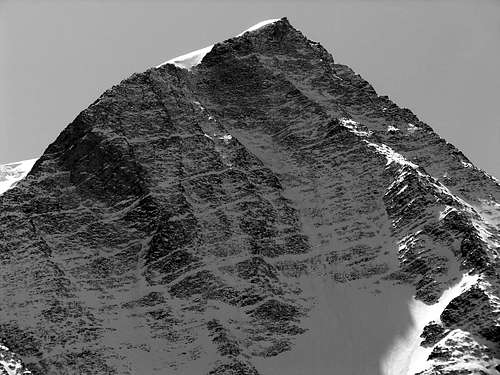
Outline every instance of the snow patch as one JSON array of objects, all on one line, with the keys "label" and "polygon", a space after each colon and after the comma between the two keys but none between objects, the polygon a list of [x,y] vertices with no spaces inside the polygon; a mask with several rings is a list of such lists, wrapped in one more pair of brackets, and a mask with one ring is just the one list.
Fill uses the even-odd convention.
[{"label": "snow patch", "polygon": [[201,62],[205,55],[209,53],[212,49],[214,45],[211,45],[203,48],[174,58],[167,61],[155,67],[158,68],[166,64],[171,64],[183,69],[190,70]]},{"label": "snow patch", "polygon": [[405,185],[395,194],[398,195],[404,192],[408,187],[408,185]]},{"label": "snow patch", "polygon": [[368,146],[375,148],[377,152],[385,156],[387,160],[386,166],[394,163],[398,164],[402,166],[407,165],[415,169],[419,169],[417,165],[407,160],[405,157],[398,153],[388,146],[384,144],[379,144],[371,143],[365,140]]},{"label": "snow patch", "polygon": [[366,130],[361,129],[360,124],[357,122],[351,119],[344,118],[340,118],[339,120],[341,125],[348,129],[349,129],[349,131],[359,136],[363,137],[367,137],[372,135],[372,131]]},{"label": "snow patch", "polygon": [[432,321],[439,322],[441,314],[450,302],[478,282],[479,275],[472,275],[464,274],[459,282],[443,292],[438,302],[432,305],[428,305],[414,298],[410,303],[409,309],[413,319],[413,325],[409,332],[403,337],[397,340],[383,363],[383,367],[384,375],[413,375],[422,371],[430,364],[426,361],[432,351],[433,347],[427,348],[420,346],[422,339],[420,335],[424,327]]},{"label": "snow patch", "polygon": [[420,128],[411,123],[408,123],[408,127],[407,129],[408,133],[412,134],[416,131],[420,129]]},{"label": "snow patch", "polygon": [[1,344],[0,345],[0,374],[5,375],[28,375],[32,374],[32,372],[24,368],[22,364],[17,355],[9,351],[7,347]]},{"label": "snow patch", "polygon": [[229,143],[229,142],[232,138],[233,137],[229,134],[221,136],[219,136],[218,139],[223,140],[225,144]]},{"label": "snow patch", "polygon": [[387,132],[398,132],[399,130],[398,128],[393,126],[394,125],[389,125],[387,128]]},{"label": "snow patch", "polygon": [[202,111],[206,110],[205,109],[201,104],[199,101],[193,101],[194,104]]},{"label": "snow patch", "polygon": [[493,359],[492,364],[487,357],[478,358],[470,353],[484,352],[488,351],[487,347],[483,344],[479,343],[470,333],[460,329],[456,329],[451,332],[435,346],[445,350],[451,354],[449,358],[437,360],[433,359],[429,361],[426,370],[423,374],[434,374],[436,369],[445,368],[447,373],[464,373],[465,370],[467,374],[493,374],[490,367],[500,364],[500,359]]},{"label": "snow patch", "polygon": [[280,20],[281,19],[271,19],[263,21],[262,21],[254,25],[237,35],[237,37],[239,37],[245,34],[245,33],[254,31],[259,29],[265,26],[276,22]]},{"label": "snow patch", "polygon": [[450,212],[457,211],[454,207],[450,206],[447,205],[444,210],[439,213],[439,220],[443,220]]},{"label": "snow patch", "polygon": [[470,163],[466,162],[462,160],[461,161],[462,166],[466,167],[464,168],[469,168],[473,169],[475,167]]},{"label": "snow patch", "polygon": [[398,252],[400,255],[400,257],[404,258],[404,255],[408,248],[415,245],[417,240],[418,235],[423,231],[419,230],[414,233],[408,235],[404,237],[399,241],[399,245]]},{"label": "snow patch", "polygon": [[0,166],[0,195],[6,191],[14,187],[20,180],[24,179],[31,170],[38,158],[17,162],[1,165]]}]

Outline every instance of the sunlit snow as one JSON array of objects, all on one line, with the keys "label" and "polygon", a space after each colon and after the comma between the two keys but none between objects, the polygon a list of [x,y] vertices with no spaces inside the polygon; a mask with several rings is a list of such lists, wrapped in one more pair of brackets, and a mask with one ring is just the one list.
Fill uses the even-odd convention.
[{"label": "sunlit snow", "polygon": [[166,64],[172,64],[180,68],[190,70],[201,62],[205,55],[210,52],[213,47],[213,44],[204,48],[194,51],[188,53],[174,58],[167,61],[157,66],[157,68],[162,66]]},{"label": "sunlit snow", "polygon": [[[21,374],[22,369],[23,366],[17,356],[10,352],[9,348],[5,346],[0,343],[0,375],[17,375]],[[28,370],[24,370],[22,373],[24,375],[29,375],[33,373]]]},{"label": "sunlit snow", "polygon": [[233,137],[229,134],[225,135],[223,135],[217,138],[222,140],[227,144],[232,138]]},{"label": "sunlit snow", "polygon": [[461,164],[466,168],[474,168],[472,164],[464,161],[462,159]]},{"label": "sunlit snow", "polygon": [[35,163],[38,159],[35,158],[18,162],[0,165],[0,194],[2,194],[6,191],[13,187],[29,173]]},{"label": "sunlit snow", "polygon": [[412,123],[408,123],[408,127],[407,129],[408,133],[412,134],[416,131],[420,129],[419,128],[413,124]]},{"label": "sunlit snow", "polygon": [[397,340],[385,359],[383,363],[383,370],[385,375],[412,375],[424,370],[428,364],[427,359],[431,352],[433,347],[426,348],[419,345],[422,340],[420,335],[424,327],[432,321],[439,322],[441,313],[452,300],[467,290],[478,281],[479,276],[464,274],[461,281],[444,291],[437,303],[428,305],[416,299],[411,302],[409,307],[413,321],[413,326],[405,336]]},{"label": "sunlit snow", "polygon": [[349,131],[361,137],[368,137],[372,135],[372,132],[368,130],[362,130],[359,123],[351,119],[344,118],[340,118],[339,120],[341,125],[348,129],[349,129]]},{"label": "sunlit snow", "polygon": [[279,19],[271,19],[263,21],[262,21],[254,25],[237,35],[237,37],[241,36],[247,32],[249,32],[257,30],[269,24],[279,21]]}]

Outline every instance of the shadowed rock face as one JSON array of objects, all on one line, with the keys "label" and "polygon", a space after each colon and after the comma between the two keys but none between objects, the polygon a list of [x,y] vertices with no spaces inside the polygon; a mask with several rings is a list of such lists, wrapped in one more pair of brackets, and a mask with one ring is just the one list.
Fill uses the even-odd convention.
[{"label": "shadowed rock face", "polygon": [[283,19],[214,46],[199,64],[189,71],[170,64],[136,74],[107,91],[73,121],[47,149],[26,178],[0,197],[0,344],[0,370],[10,359],[12,373],[59,374],[319,375],[334,374],[494,374],[500,362],[498,276],[500,185],[409,111],[396,106],[346,66],[337,64],[319,43],[310,41]]}]

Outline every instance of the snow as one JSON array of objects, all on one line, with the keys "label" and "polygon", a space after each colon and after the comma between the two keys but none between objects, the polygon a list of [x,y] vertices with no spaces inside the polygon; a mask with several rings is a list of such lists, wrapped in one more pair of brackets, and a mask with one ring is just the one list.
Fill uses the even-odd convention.
[{"label": "snow", "polygon": [[6,191],[12,188],[29,173],[35,163],[39,159],[35,158],[18,162],[0,165],[0,195]]},{"label": "snow", "polygon": [[197,107],[203,111],[206,109],[201,105],[202,104],[198,101],[193,101],[193,102]]},{"label": "snow", "polygon": [[408,187],[408,185],[405,185],[395,194],[398,195],[404,192]]},{"label": "snow", "polygon": [[227,144],[232,138],[232,137],[230,134],[226,134],[228,135],[224,135],[217,138],[221,140],[222,140]]},{"label": "snow", "polygon": [[389,125],[387,129],[388,132],[396,132],[400,130],[398,128],[391,125]]},{"label": "snow", "polygon": [[20,374],[27,375],[32,374],[32,372],[25,369],[23,372],[23,366],[17,356],[11,352],[9,350],[6,346],[0,344],[0,374],[5,375],[22,375]]},{"label": "snow", "polygon": [[412,123],[408,123],[408,130],[407,128],[408,133],[412,134],[416,131],[420,129],[419,128],[413,124]]},{"label": "snow", "polygon": [[280,20],[278,19],[268,19],[270,20],[265,20],[258,23],[254,25],[237,35],[237,37],[239,37],[245,34],[245,33],[254,31],[259,29],[265,26],[276,22]]},{"label": "snow", "polygon": [[172,64],[180,68],[185,69],[189,71],[195,66],[199,64],[205,56],[207,54],[211,51],[214,45],[211,45],[188,53],[174,58],[167,61],[155,67],[158,68],[166,64]]},{"label": "snow", "polygon": [[339,120],[342,126],[346,127],[349,131],[358,136],[363,137],[367,137],[372,135],[372,132],[363,130],[360,128],[359,123],[351,119],[344,118],[340,118]]},{"label": "snow", "polygon": [[[456,328],[455,330],[451,331],[446,338],[446,342],[441,341],[438,345],[442,348],[448,349],[452,349],[451,357],[446,359],[445,361],[441,360],[437,361],[433,360],[429,360],[429,367],[433,366],[433,369],[445,365],[447,370],[463,374],[466,369],[468,374],[492,374],[491,365],[489,362],[487,357],[479,358],[471,354],[471,353],[488,350],[485,345],[476,341],[475,337],[468,332]],[[493,359],[493,366],[494,366],[500,363],[500,359]],[[436,367],[436,362],[438,363]]]},{"label": "snow", "polygon": [[404,255],[404,254],[410,245],[411,246],[415,245],[418,235],[423,231],[419,230],[414,233],[408,235],[402,238],[399,242],[399,253]]},{"label": "snow", "polygon": [[445,209],[439,213],[439,220],[443,220],[450,212],[457,211],[454,207],[446,205]]},{"label": "snow", "polygon": [[398,164],[402,166],[407,165],[417,170],[419,166],[407,160],[405,157],[398,153],[388,146],[384,144],[379,144],[371,143],[365,140],[368,146],[375,148],[377,152],[385,156],[387,160],[386,166],[394,163]]},{"label": "snow", "polygon": [[462,159],[461,163],[463,167],[468,168],[474,168],[472,164],[464,161]]},{"label": "snow", "polygon": [[487,225],[495,227],[496,226],[500,227],[500,204],[492,200],[479,199],[480,204],[474,207],[480,213],[483,220]]},{"label": "snow", "polygon": [[430,364],[426,361],[432,351],[433,347],[426,348],[419,345],[422,340],[420,335],[424,327],[432,321],[439,322],[441,314],[449,303],[455,298],[470,288],[473,284],[477,283],[479,276],[464,274],[460,282],[452,286],[443,292],[438,302],[432,305],[428,305],[414,298],[409,307],[413,321],[413,326],[404,336],[397,340],[383,363],[384,375],[412,375],[421,372]]},{"label": "snow", "polygon": [[[171,64],[183,69],[190,71],[194,67],[201,63],[203,59],[213,48],[214,44],[208,46],[185,54],[168,60],[161,64],[156,66],[156,69],[166,64]],[[239,37],[248,32],[252,32],[272,23],[279,21],[279,19],[272,19],[268,20],[262,21],[254,25],[236,36]]]}]

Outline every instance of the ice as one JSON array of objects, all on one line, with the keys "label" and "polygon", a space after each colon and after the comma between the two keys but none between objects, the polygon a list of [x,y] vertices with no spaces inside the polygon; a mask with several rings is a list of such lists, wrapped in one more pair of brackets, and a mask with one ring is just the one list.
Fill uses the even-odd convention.
[{"label": "ice", "polygon": [[394,163],[401,165],[407,165],[415,169],[419,169],[417,165],[407,160],[405,157],[398,153],[388,146],[384,144],[378,144],[372,143],[365,141],[369,146],[375,148],[377,152],[385,156],[387,160],[386,166]]}]

